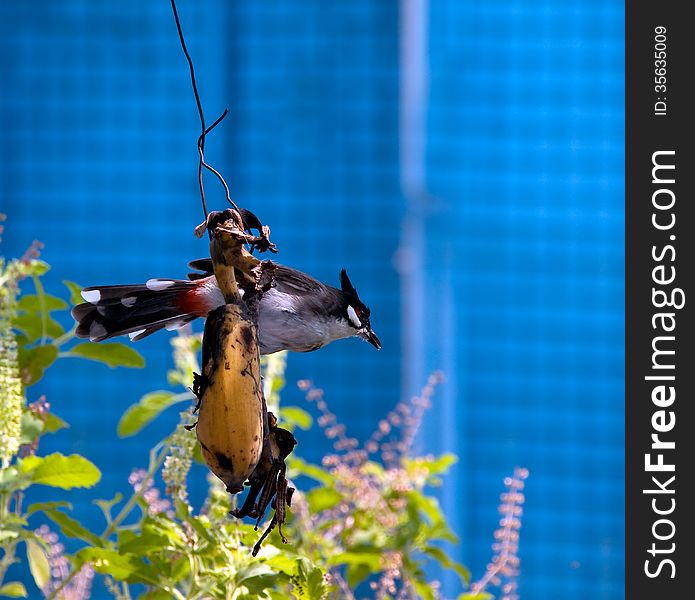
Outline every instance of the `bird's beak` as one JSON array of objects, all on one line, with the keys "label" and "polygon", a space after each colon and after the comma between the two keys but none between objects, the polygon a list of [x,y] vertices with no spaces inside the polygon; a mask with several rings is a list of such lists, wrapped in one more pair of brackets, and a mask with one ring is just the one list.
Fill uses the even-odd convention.
[{"label": "bird's beak", "polygon": [[366,327],[361,333],[363,338],[371,344],[377,349],[381,349],[381,343],[379,339],[370,327]]}]

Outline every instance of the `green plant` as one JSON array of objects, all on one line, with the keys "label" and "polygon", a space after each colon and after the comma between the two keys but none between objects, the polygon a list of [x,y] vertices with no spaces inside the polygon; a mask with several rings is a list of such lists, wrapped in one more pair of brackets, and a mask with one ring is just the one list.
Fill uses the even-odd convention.
[{"label": "green plant", "polygon": [[[117,427],[120,437],[134,436],[167,408],[181,403],[180,419],[173,432],[152,447],[146,469],[135,469],[130,477],[131,493],[96,502],[104,516],[103,528],[96,532],[79,522],[58,490],[55,501],[24,506],[28,488],[44,484],[62,490],[96,485],[101,474],[85,456],[38,453],[41,437],[66,426],[42,396],[27,405],[25,394],[33,395],[44,372],[62,358],[77,357],[101,361],[110,366],[142,367],[145,361],[131,348],[122,344],[87,344],[74,341],[74,331],[66,331],[51,314],[68,309],[68,302],[46,293],[40,279],[49,267],[37,258],[38,245],[23,259],[0,263],[1,300],[0,311],[0,384],[2,391],[0,498],[0,595],[19,597],[29,593],[20,582],[4,582],[8,567],[19,560],[21,545],[37,586],[47,598],[88,598],[92,578],[99,575],[115,598],[142,598],[305,599],[373,597],[383,599],[440,597],[437,581],[428,580],[426,566],[433,562],[458,574],[463,589],[469,585],[469,571],[449,558],[442,544],[457,543],[431,490],[455,461],[454,455],[412,457],[412,441],[441,376],[433,375],[418,398],[397,405],[378,425],[375,433],[364,445],[348,436],[319,390],[306,381],[299,384],[332,447],[320,466],[293,455],[288,462],[288,476],[299,481],[286,530],[290,543],[284,545],[275,531],[269,536],[256,559],[250,553],[262,529],[228,516],[235,501],[216,478],[209,476],[206,501],[199,511],[190,504],[187,484],[189,471],[200,459],[195,433],[185,428],[193,421],[190,383],[197,364],[200,337],[187,331],[172,339],[174,367],[167,375],[170,388],[149,392],[125,411]],[[286,357],[283,353],[264,357],[264,391],[269,405],[288,429],[309,429],[315,420],[304,407],[281,405]],[[499,573],[511,573],[509,562],[461,598],[489,598],[484,587]],[[67,556],[57,534],[80,545],[75,553]],[[35,530],[27,525],[30,515],[41,515],[45,523]],[[65,281],[73,302],[79,302],[79,285]],[[32,281],[34,293],[19,294],[21,280]],[[160,475],[166,489],[160,493],[156,483]]]},{"label": "green plant", "polygon": [[299,382],[308,400],[318,408],[320,425],[333,443],[333,452],[325,457],[321,466],[310,465],[297,458],[289,460],[291,475],[305,475],[320,484],[301,496],[297,504],[295,529],[299,547],[309,556],[324,564],[343,597],[354,598],[356,588],[365,580],[374,598],[435,598],[438,594],[438,583],[427,579],[425,567],[431,560],[457,573],[463,586],[470,580],[467,569],[451,560],[441,546],[442,542],[456,543],[457,539],[447,524],[436,499],[427,490],[442,483],[440,478],[456,460],[453,455],[411,457],[414,436],[442,375],[434,374],[420,394],[408,403],[399,403],[378,426],[377,430],[364,445],[346,435],[345,429],[329,409],[322,392],[307,382]]},{"label": "green plant", "polygon": [[[50,411],[50,405],[42,395],[29,404],[26,399],[27,389],[37,384],[45,372],[56,360],[69,357],[81,357],[100,361],[113,366],[119,365],[135,367],[144,366],[142,358],[130,348],[121,344],[109,344],[96,349],[85,343],[73,344],[74,332],[65,330],[51,313],[67,309],[68,305],[63,299],[45,293],[41,278],[49,269],[48,265],[39,259],[40,244],[35,242],[22,258],[7,261],[0,256],[0,388],[2,395],[0,406],[0,542],[3,553],[0,562],[0,596],[26,597],[27,592],[21,582],[5,582],[7,571],[18,560],[18,551],[23,547],[29,568],[39,589],[46,589],[51,579],[50,544],[28,526],[28,516],[40,511],[65,528],[91,538],[61,509],[70,505],[64,501],[25,506],[26,491],[31,487],[41,485],[64,490],[95,485],[100,479],[99,469],[86,458],[75,454],[67,456],[57,452],[41,457],[38,452],[41,437],[66,427],[67,423]],[[20,284],[24,279],[33,282],[34,293],[20,295]],[[79,286],[71,282],[64,282],[74,299],[79,298]]]},{"label": "green plant", "polygon": [[[319,467],[295,457],[289,460],[290,477],[303,478],[305,493],[295,493],[288,533],[291,542],[285,546],[274,532],[255,559],[250,554],[259,534],[253,526],[228,518],[233,501],[216,478],[209,478],[210,490],[204,508],[197,515],[187,502],[186,477],[196,447],[194,433],[185,429],[193,417],[189,411],[182,412],[180,425],[158,456],[153,456],[148,471],[137,475],[138,484],[152,491],[149,508],[142,504],[143,519],[128,535],[125,548],[120,538],[112,551],[121,556],[129,549],[140,549],[140,556],[129,555],[132,571],[117,574],[122,584],[147,583],[152,587],[145,597],[226,598],[294,598],[354,597],[354,590],[363,582],[376,597],[436,598],[437,582],[428,582],[422,565],[430,558],[457,572],[466,584],[469,575],[465,568],[451,561],[437,543],[441,541],[456,542],[434,498],[426,494],[427,486],[440,484],[439,478],[455,460],[453,456],[408,458],[413,436],[440,376],[433,376],[422,394],[411,403],[397,406],[362,450],[353,439],[347,438],[319,391],[302,382],[306,395],[319,408],[319,421],[336,450]],[[127,410],[118,428],[122,435],[134,435],[167,406],[190,398],[160,391],[148,394]],[[175,369],[169,373],[169,382],[180,384],[191,380],[199,337],[185,333],[174,340]],[[284,382],[285,354],[264,357],[265,387],[271,405],[277,411]],[[284,427],[308,429],[314,421],[307,411],[297,406],[280,406],[279,411]],[[152,478],[166,453],[164,479],[171,504],[163,503],[152,485]],[[95,566],[98,572],[110,573],[108,566]],[[80,556],[85,560],[94,558],[87,550]],[[401,434],[390,438],[391,429],[399,429]],[[170,566],[178,560],[182,566],[172,570]],[[154,407],[152,398],[162,399]],[[383,464],[375,458],[380,452]]]}]

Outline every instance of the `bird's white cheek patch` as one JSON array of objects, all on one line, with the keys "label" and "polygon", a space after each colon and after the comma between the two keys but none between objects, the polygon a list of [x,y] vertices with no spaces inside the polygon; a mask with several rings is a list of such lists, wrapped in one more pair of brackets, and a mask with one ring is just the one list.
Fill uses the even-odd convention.
[{"label": "bird's white cheek patch", "polygon": [[153,291],[160,291],[165,290],[174,285],[175,281],[167,280],[149,279],[145,284],[148,290]]},{"label": "bird's white cheek patch", "polygon": [[356,313],[356,312],[352,306],[348,306],[347,311],[349,319],[353,326],[359,329],[360,328],[362,327],[362,324]]},{"label": "bird's white cheek patch", "polygon": [[101,297],[101,294],[99,290],[83,290],[81,293],[82,298],[88,303],[95,304],[99,302]]}]

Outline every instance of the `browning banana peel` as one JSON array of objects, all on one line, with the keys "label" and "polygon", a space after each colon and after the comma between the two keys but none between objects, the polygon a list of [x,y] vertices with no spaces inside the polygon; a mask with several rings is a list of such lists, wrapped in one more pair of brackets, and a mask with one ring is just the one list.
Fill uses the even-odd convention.
[{"label": "browning banana peel", "polygon": [[[246,243],[257,249],[275,251],[268,238],[269,230],[247,211],[236,212],[229,209],[219,213],[211,213],[196,231],[201,234],[205,227],[210,233],[210,248],[215,276],[226,303],[208,314],[203,339],[202,374],[194,377],[193,390],[198,399],[199,419],[195,427],[204,459],[211,470],[225,485],[228,492],[234,494],[242,492],[245,482],[251,489],[241,509],[230,511],[235,517],[254,516],[258,527],[267,507],[271,505],[275,512],[270,522],[251,552],[256,557],[265,538],[277,525],[282,541],[286,542],[282,529],[294,489],[287,486],[285,460],[297,443],[290,431],[277,427],[277,419],[267,411],[261,383],[260,354],[257,336],[257,301],[272,285],[276,266],[272,262],[258,260],[243,247]],[[260,236],[253,236],[246,232],[251,227],[259,230]],[[239,286],[244,286],[244,296],[242,301]]]},{"label": "browning banana peel", "polygon": [[262,451],[264,434],[265,404],[262,391],[259,353],[255,325],[243,303],[224,305],[210,313],[205,326],[203,355],[203,373],[195,387],[200,401],[199,418],[196,428],[196,432],[205,461],[213,473],[225,483],[228,492],[234,494],[242,491],[244,483],[256,468]]},{"label": "browning banana peel", "polygon": [[[269,287],[272,280],[272,269],[266,267],[244,249],[244,243],[253,243],[255,239],[267,242],[267,232],[264,238],[249,236],[241,226],[243,219],[236,211],[228,210],[220,213],[210,213],[205,224],[211,236],[210,248],[216,280],[225,298],[226,304],[212,311],[207,317],[203,339],[203,373],[194,380],[194,390],[199,400],[199,418],[196,431],[204,459],[213,473],[224,482],[229,493],[235,494],[243,490],[244,483],[254,471],[259,460],[267,431],[267,417],[261,382],[260,353],[258,346],[255,312],[256,301],[263,292],[259,282],[264,279]],[[235,271],[240,272],[247,281],[256,281],[256,293],[248,293],[243,301],[240,296]]]}]

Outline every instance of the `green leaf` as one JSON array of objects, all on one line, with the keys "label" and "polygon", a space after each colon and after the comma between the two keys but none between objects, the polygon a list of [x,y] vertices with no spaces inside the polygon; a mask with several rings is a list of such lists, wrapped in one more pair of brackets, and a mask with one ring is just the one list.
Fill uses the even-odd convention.
[{"label": "green leaf", "polygon": [[27,559],[29,564],[30,571],[39,589],[44,589],[50,578],[50,567],[47,556],[39,543],[32,539],[26,540]]},{"label": "green leaf", "polygon": [[176,582],[180,582],[189,578],[191,574],[190,563],[187,556],[183,553],[178,559],[174,559],[170,564],[170,571],[169,577]]},{"label": "green leaf", "polygon": [[48,502],[43,502],[35,503],[29,506],[27,510],[27,517],[39,511],[52,510],[59,508],[67,508],[68,510],[72,510],[72,506],[69,502],[65,501],[52,501]]},{"label": "green leaf", "polygon": [[177,516],[190,524],[193,529],[201,539],[205,540],[211,544],[215,544],[215,539],[213,534],[211,522],[203,515],[196,517],[189,515],[184,517],[180,507],[182,505],[189,506],[181,500],[176,500],[177,511]]},{"label": "green leaf", "polygon": [[41,260],[37,259],[31,259],[25,263],[24,269],[24,273],[28,276],[35,276],[39,277],[43,275],[50,270],[50,266],[45,262]]},{"label": "green leaf", "polygon": [[202,450],[199,444],[195,444],[192,455],[193,461],[198,464],[205,465],[206,463],[204,458],[202,454]]},{"label": "green leaf", "polygon": [[17,525],[18,526],[27,526],[28,524],[27,520],[26,520],[25,516],[19,515],[11,512],[3,517],[3,524],[8,524],[11,526]]},{"label": "green leaf", "polygon": [[92,502],[99,507],[102,511],[107,522],[110,524],[111,520],[111,511],[115,505],[119,503],[123,499],[123,495],[118,491],[113,498],[109,500],[97,499]]},{"label": "green leaf", "polygon": [[456,455],[452,453],[446,453],[439,456],[432,464],[431,462],[430,470],[432,474],[443,474],[447,472],[449,468],[458,462],[458,459]]},{"label": "green leaf", "polygon": [[15,530],[11,529],[0,529],[0,543],[6,540],[11,539],[16,539],[19,537],[19,533]]},{"label": "green leaf", "polygon": [[[43,325],[41,317],[33,314],[22,314],[16,316],[12,322],[14,327],[25,333],[27,337],[27,341],[31,343],[39,339],[43,333]],[[49,317],[46,320],[46,333],[47,337],[54,339],[61,336],[64,332],[63,327],[56,321]]]},{"label": "green leaf", "polygon": [[428,582],[413,578],[412,581],[413,586],[418,598],[422,600],[436,600],[436,597],[434,591]]},{"label": "green leaf", "polygon": [[76,520],[61,511],[55,509],[43,508],[42,512],[58,526],[63,534],[72,538],[80,539],[94,546],[101,547],[102,543],[98,536],[91,532]]},{"label": "green leaf", "polygon": [[237,586],[248,581],[250,579],[265,575],[273,575],[274,571],[265,564],[261,562],[249,562],[249,563],[242,565],[235,574],[234,580]]},{"label": "green leaf", "polygon": [[42,378],[45,370],[52,365],[58,356],[58,348],[50,344],[37,346],[31,349],[19,352],[19,363],[23,383],[28,387],[36,383]]},{"label": "green leaf", "polygon": [[290,471],[288,478],[293,479],[300,475],[303,475],[311,478],[325,485],[330,486],[333,484],[334,479],[328,472],[321,467],[307,462],[300,458],[291,455],[287,460],[288,467]]},{"label": "green leaf", "polygon": [[490,594],[484,592],[478,593],[466,592],[461,594],[457,598],[457,600],[494,600],[494,596]]},{"label": "green leaf", "polygon": [[62,419],[50,413],[46,413],[43,417],[39,417],[28,410],[25,410],[22,415],[20,444],[30,444],[36,440],[39,436],[45,433],[52,433],[60,429],[69,426]]},{"label": "green leaf", "polygon": [[[263,546],[265,556],[264,557],[265,564],[266,564],[276,571],[281,572],[289,576],[294,575],[296,568],[295,561],[295,557],[276,547],[271,545],[265,546]],[[251,543],[255,543],[256,538],[252,538],[254,541]],[[253,535],[257,537],[257,533]]]},{"label": "green leaf", "polygon": [[17,305],[17,308],[29,312],[39,312],[43,310],[43,308],[47,311],[64,310],[68,308],[68,305],[65,301],[58,297],[47,294],[43,294],[44,307],[41,307],[41,301],[38,295],[29,294],[22,296]]},{"label": "green leaf", "polygon": [[446,522],[437,499],[431,496],[426,496],[419,491],[413,490],[407,494],[409,500],[428,518],[431,523],[435,523]]},{"label": "green leaf", "polygon": [[444,568],[454,570],[460,577],[463,583],[467,585],[470,581],[470,571],[462,565],[454,561],[440,548],[432,546],[427,546],[423,549],[425,553],[431,556],[441,564]]},{"label": "green leaf", "polygon": [[69,424],[56,415],[52,413],[48,413],[45,415],[44,428],[44,433],[53,433],[61,429],[65,428],[69,428]]},{"label": "green leaf", "polygon": [[361,474],[368,475],[374,477],[379,481],[383,481],[385,473],[385,467],[380,463],[371,460],[364,463],[361,468]]},{"label": "green leaf", "polygon": [[116,579],[121,580],[128,578],[131,575],[141,566],[136,557],[126,556],[121,555],[114,550],[94,548],[85,548],[77,552],[76,557],[80,565],[89,562],[90,562],[96,572],[106,575],[110,575]]},{"label": "green leaf", "polygon": [[122,531],[119,535],[119,551],[122,553],[130,553],[145,556],[153,552],[161,551],[171,546],[168,536],[153,529],[149,529],[139,534],[128,530]]},{"label": "green leaf", "polygon": [[310,511],[313,514],[332,508],[342,501],[343,497],[340,493],[333,488],[325,487],[315,487],[306,494],[306,499],[308,503]]},{"label": "green leaf", "polygon": [[115,579],[132,583],[138,583],[157,584],[157,576],[152,567],[146,565],[141,558],[133,554],[120,554],[113,550],[98,548],[84,548],[77,553],[76,558],[81,565],[89,561],[97,573],[111,576]]},{"label": "green leaf", "polygon": [[165,590],[153,588],[149,588],[139,596],[138,595],[138,600],[171,600],[171,594]]},{"label": "green leaf", "polygon": [[30,456],[23,459],[20,465],[20,472],[31,475],[31,479],[33,483],[68,489],[76,487],[91,487],[99,481],[101,474],[97,467],[84,457],[75,454],[68,456],[58,453],[54,453],[45,457]]},{"label": "green leaf", "polygon": [[0,587],[0,596],[6,597],[17,598],[24,598],[28,597],[27,592],[23,584],[19,582],[10,582]]},{"label": "green leaf", "polygon": [[373,548],[362,552],[357,551],[349,552],[344,552],[336,553],[328,558],[328,564],[332,567],[340,565],[350,565],[366,567],[369,573],[377,573],[382,569],[381,556],[381,552],[377,549]]},{"label": "green leaf", "polygon": [[429,540],[438,540],[447,541],[456,545],[459,541],[456,535],[451,530],[445,521],[441,521],[433,524],[425,528],[426,533],[425,534]]},{"label": "green leaf", "polygon": [[408,471],[419,470],[423,468],[427,469],[429,477],[444,474],[459,460],[453,453],[446,453],[436,458],[425,458],[421,457],[415,458],[404,458],[403,462],[405,467]]},{"label": "green leaf", "polygon": [[176,521],[165,517],[158,517],[146,516],[142,522],[142,532],[148,531],[157,536],[161,535],[167,537],[170,545],[190,549],[190,543],[186,534]]},{"label": "green leaf", "polygon": [[349,586],[353,589],[355,588],[371,574],[370,568],[363,564],[349,564],[346,570],[346,579]]},{"label": "green leaf", "polygon": [[131,368],[143,368],[145,364],[144,358],[134,349],[122,343],[94,343],[89,342],[77,344],[68,351],[61,354],[61,356],[68,357],[79,357],[103,363],[112,368],[120,366]]},{"label": "green leaf", "polygon": [[24,489],[31,484],[31,477],[23,473],[14,465],[0,470],[0,491],[7,492]]},{"label": "green leaf", "polygon": [[177,403],[190,399],[190,395],[186,393],[182,394],[173,394],[172,392],[160,390],[146,394],[135,404],[130,406],[123,415],[118,424],[117,432],[120,437],[128,437],[134,435],[158,416],[162,412],[169,407]]},{"label": "green leaf", "polygon": [[21,421],[21,429],[20,444],[31,444],[40,436],[44,429],[44,421],[29,410],[25,410],[22,414]]},{"label": "green leaf", "polygon": [[327,592],[324,581],[324,575],[321,569],[313,564],[307,559],[302,557],[296,560],[297,569],[295,576],[292,580],[294,587],[293,591],[298,600],[322,600]]},{"label": "green leaf", "polygon": [[9,540],[27,539],[35,537],[35,534],[31,531],[27,529],[28,524],[26,518],[10,513],[2,519],[2,524],[0,524],[0,541]]},{"label": "green leaf", "polygon": [[[18,349],[18,358],[22,352],[26,351],[26,347],[31,343],[27,336],[20,332],[17,332],[15,337]],[[12,322],[14,327],[14,320],[13,322]]]},{"label": "green leaf", "polygon": [[67,280],[63,280],[63,284],[67,287],[70,293],[70,304],[75,305],[83,303],[84,301],[81,295],[82,286],[72,281]]},{"label": "green leaf", "polygon": [[303,430],[307,430],[311,428],[313,420],[310,414],[302,408],[295,406],[284,406],[280,408],[279,415],[282,422],[291,425],[298,427]]}]

